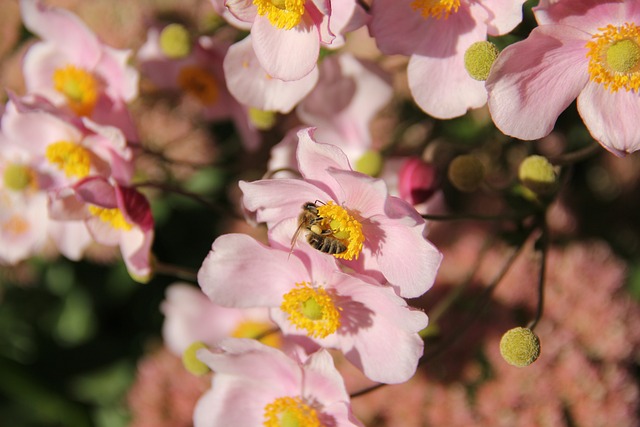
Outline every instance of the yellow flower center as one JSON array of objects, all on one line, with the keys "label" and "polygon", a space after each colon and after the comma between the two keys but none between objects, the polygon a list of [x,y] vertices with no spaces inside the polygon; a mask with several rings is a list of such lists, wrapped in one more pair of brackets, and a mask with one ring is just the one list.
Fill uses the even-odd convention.
[{"label": "yellow flower center", "polygon": [[[274,328],[273,324],[249,320],[240,322],[230,336],[237,338],[251,338],[253,339],[262,335]],[[279,335],[275,333],[270,333],[259,340],[261,342],[272,347],[279,348],[282,343]]]},{"label": "yellow flower center", "polygon": [[340,326],[340,308],[335,305],[333,295],[322,288],[314,288],[306,282],[296,283],[296,287],[288,293],[283,296],[283,301],[280,308],[289,315],[288,320],[299,329],[305,329],[309,337],[323,338],[337,331]]},{"label": "yellow flower center", "polygon": [[15,191],[21,191],[28,187],[33,189],[37,189],[37,179],[35,171],[28,166],[20,164],[8,164],[4,170],[3,179],[4,186],[9,189]]},{"label": "yellow flower center", "polygon": [[348,249],[340,254],[334,254],[335,257],[348,260],[357,259],[362,249],[365,238],[362,232],[362,224],[357,220],[346,210],[342,207],[333,203],[333,201],[330,201],[325,204],[317,207],[319,216],[324,219],[318,225],[324,230],[331,229],[334,237],[341,241]]},{"label": "yellow flower center", "polygon": [[457,13],[460,4],[460,0],[414,0],[411,4],[411,8],[416,11],[419,11],[424,19],[431,17],[438,19],[444,18],[447,19],[451,13]]},{"label": "yellow flower center", "polygon": [[66,96],[68,105],[74,112],[80,116],[85,116],[90,115],[97,101],[98,93],[98,83],[91,73],[69,64],[66,68],[56,69],[53,74],[54,89]]},{"label": "yellow flower center", "polygon": [[200,101],[204,105],[212,105],[218,100],[219,92],[215,78],[203,68],[196,66],[188,66],[181,69],[177,79],[180,88]]},{"label": "yellow flower center", "polygon": [[287,397],[276,398],[273,402],[266,405],[264,410],[265,418],[263,425],[265,427],[323,427],[315,409],[305,403],[301,397]]},{"label": "yellow flower center", "polygon": [[110,224],[113,228],[122,230],[126,231],[131,230],[132,226],[124,217],[120,209],[116,208],[104,208],[94,205],[89,205],[89,212],[93,215],[97,217],[102,221]]},{"label": "yellow flower center", "polygon": [[2,225],[2,230],[4,234],[10,234],[16,236],[21,235],[29,231],[30,227],[29,222],[22,217],[16,214],[14,214],[6,221]]},{"label": "yellow flower center", "polygon": [[282,29],[289,30],[299,24],[305,11],[305,0],[253,0],[253,4],[257,7],[257,13],[261,16],[267,16],[271,24],[275,27]]},{"label": "yellow flower center", "polygon": [[89,174],[91,165],[91,157],[90,152],[81,146],[75,143],[66,141],[60,141],[51,144],[46,148],[45,156],[49,162],[57,166],[60,170],[64,171],[67,177],[71,177],[84,178]]},{"label": "yellow flower center", "polygon": [[640,84],[640,34],[639,27],[633,23],[626,23],[620,27],[610,25],[599,29],[599,33],[593,35],[591,40],[585,46],[588,50],[587,57],[589,61],[588,70],[592,81],[602,84],[612,93],[620,89],[638,91]]}]

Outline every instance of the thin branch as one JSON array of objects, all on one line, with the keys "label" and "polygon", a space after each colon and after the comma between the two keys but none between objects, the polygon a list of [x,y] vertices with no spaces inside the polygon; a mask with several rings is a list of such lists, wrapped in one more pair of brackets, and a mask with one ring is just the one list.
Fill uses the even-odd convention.
[{"label": "thin branch", "polygon": [[422,216],[425,220],[440,221],[452,221],[469,220],[486,221],[521,220],[531,215],[530,213],[524,214],[513,213],[496,215],[487,215],[467,213],[461,213],[457,214],[446,214],[442,215],[424,214]]},{"label": "thin branch", "polygon": [[183,188],[169,186],[165,183],[149,181],[137,183],[131,186],[135,188],[142,188],[146,187],[159,189],[160,190],[180,195],[191,199],[201,204],[214,212],[224,214],[228,214],[221,206],[210,201],[195,193],[182,189]]},{"label": "thin branch", "polygon": [[554,157],[549,158],[550,163],[560,166],[568,165],[580,162],[596,154],[600,151],[601,146],[597,143],[593,143],[580,149]]},{"label": "thin branch", "polygon": [[154,266],[154,273],[159,274],[175,277],[182,280],[186,280],[197,284],[197,272],[191,269],[166,263],[161,262],[156,260]]},{"label": "thin branch", "polygon": [[528,324],[527,329],[534,330],[542,316],[544,309],[544,294],[546,270],[548,251],[548,235],[546,226],[543,225],[542,232],[540,239],[541,249],[540,248],[541,255],[538,288],[538,300],[536,314],[533,320]]}]

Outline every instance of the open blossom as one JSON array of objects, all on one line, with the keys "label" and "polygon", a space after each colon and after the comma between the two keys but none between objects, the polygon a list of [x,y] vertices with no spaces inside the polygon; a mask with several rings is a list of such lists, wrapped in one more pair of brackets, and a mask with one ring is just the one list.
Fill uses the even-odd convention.
[{"label": "open blossom", "polygon": [[215,373],[211,388],[199,401],[195,409],[194,427],[258,426],[273,427],[282,426],[285,419],[291,425],[314,427],[327,426],[363,426],[352,414],[348,395],[341,377],[336,369],[329,353],[323,350],[313,354],[303,363],[289,357],[280,351],[252,340],[240,339],[224,340],[216,351],[199,350],[197,354],[199,359],[209,366]]},{"label": "open blossom", "polygon": [[[166,346],[175,354],[180,355],[194,342],[200,341],[211,347],[215,345],[224,338],[234,337],[241,338],[253,338],[276,327],[269,317],[268,310],[264,308],[252,309],[242,309],[225,307],[215,304],[198,288],[185,283],[174,283],[166,290],[166,297],[161,306],[165,319],[163,326],[163,338]],[[277,338],[270,341],[262,340],[268,344],[277,344]],[[270,333],[267,338],[276,336]]]},{"label": "open blossom", "polygon": [[640,149],[640,131],[637,125],[637,118],[640,114],[640,74],[638,70],[640,45],[640,9],[635,1],[604,2],[600,1],[566,0],[561,2],[544,1],[533,11],[540,25],[532,31],[527,39],[507,47],[494,63],[487,82],[491,115],[498,128],[506,134],[528,140],[538,139],[551,132],[560,113],[577,98],[578,111],[591,135],[608,150],[620,156]]},{"label": "open blossom", "polygon": [[[231,14],[241,21],[251,24],[252,45],[258,60],[268,74],[280,80],[298,80],[308,74],[316,67],[320,46],[335,47],[343,42],[341,38],[336,39],[342,30],[353,30],[352,20],[364,25],[364,16],[354,0],[341,0],[337,2],[326,0],[290,0],[275,2],[268,0],[227,0],[225,3]],[[334,8],[333,3],[346,3]]]},{"label": "open blossom", "polygon": [[464,67],[464,53],[473,43],[486,40],[488,35],[496,36],[508,33],[521,21],[523,0],[510,1],[496,0],[377,0],[372,3],[370,29],[380,50],[386,54],[401,54],[410,56],[408,68],[408,80],[410,89],[416,103],[426,112],[435,117],[445,119],[464,115],[468,109],[482,107],[488,101],[484,84],[471,78]]},{"label": "open blossom", "polygon": [[423,294],[432,284],[441,259],[440,253],[423,235],[425,227],[425,220],[405,201],[389,195],[385,183],[381,180],[353,171],[344,153],[338,148],[332,145],[317,143],[312,139],[313,129],[303,129],[298,134],[297,160],[302,179],[276,179],[251,182],[240,181],[245,209],[255,213],[257,221],[264,222],[271,228],[281,221],[298,218],[304,204],[315,202],[325,230],[331,228],[331,234],[347,248],[334,256],[353,269],[389,282],[402,297],[415,297]]},{"label": "open blossom", "polygon": [[228,234],[217,238],[198,275],[198,280],[205,293],[217,304],[233,307],[269,307],[274,320],[286,335],[303,335],[322,347],[338,349],[371,380],[389,383],[399,383],[407,380],[414,374],[424,346],[418,332],[427,326],[427,316],[421,311],[408,308],[405,301],[396,295],[390,287],[378,284],[365,277],[343,273],[333,259],[306,245],[300,245],[291,254],[288,247],[290,236],[297,226],[292,220],[273,229],[270,240],[281,248],[268,247],[243,234]]},{"label": "open blossom", "polygon": [[48,7],[38,0],[21,0],[21,10],[24,24],[28,29],[43,39],[30,47],[24,58],[23,70],[26,87],[29,93],[41,95],[52,101],[55,105],[64,107],[78,116],[90,117],[98,123],[115,125],[121,128],[129,139],[135,139],[135,130],[125,104],[137,96],[138,72],[127,64],[130,55],[128,51],[114,49],[101,43],[95,35],[74,15],[65,10]]},{"label": "open blossom", "polygon": [[92,236],[98,243],[110,246],[119,246],[129,274],[136,280],[142,282],[148,281],[152,273],[150,252],[154,234],[154,224],[149,204],[145,197],[134,189],[115,184],[102,177],[88,177],[70,187],[66,187],[51,194],[49,207],[51,217],[58,220],[83,220]]}]

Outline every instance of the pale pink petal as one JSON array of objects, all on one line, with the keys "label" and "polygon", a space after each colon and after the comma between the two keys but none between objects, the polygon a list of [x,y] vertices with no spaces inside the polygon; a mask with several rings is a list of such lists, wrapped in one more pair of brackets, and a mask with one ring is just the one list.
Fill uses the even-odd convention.
[{"label": "pale pink petal", "polygon": [[42,42],[32,45],[26,53],[23,60],[23,74],[25,81],[25,86],[29,92],[39,94],[49,99],[56,105],[64,104],[66,100],[63,94],[57,92],[54,88],[53,76],[55,71],[69,65],[70,61],[66,55],[61,51],[57,45],[49,42]]},{"label": "pale pink petal", "polygon": [[338,399],[348,401],[349,397],[345,388],[344,381],[342,377],[335,367],[333,359],[329,353],[325,351],[319,351],[312,354],[304,364],[305,372],[303,390],[303,395],[307,395],[315,397],[321,402],[332,402]]},{"label": "pale pink petal", "polygon": [[333,193],[338,199],[342,200],[342,194],[335,193],[339,188],[336,184],[334,179],[328,171],[329,168],[348,170],[352,169],[344,152],[334,145],[315,142],[313,138],[314,128],[306,128],[298,131],[298,146],[297,150],[298,168],[306,180],[310,181],[328,193]]},{"label": "pale pink petal", "polygon": [[261,65],[254,52],[251,35],[230,47],[224,60],[223,64],[228,88],[232,95],[242,104],[262,110],[287,113],[315,87],[319,74],[316,67],[303,77],[297,80],[285,81],[270,76]]},{"label": "pale pink petal", "polygon": [[489,17],[487,22],[488,26],[488,34],[495,36],[503,35],[508,33],[514,29],[522,20],[523,16],[523,5],[526,0],[483,0],[479,7],[487,9]]},{"label": "pale pink petal", "polygon": [[347,208],[357,212],[357,215],[365,219],[378,214],[384,214],[385,208],[385,204],[388,193],[386,184],[383,180],[374,178],[364,174],[347,170],[340,170],[332,168],[328,170],[328,175],[332,177],[342,191],[336,193],[343,195],[338,201]]},{"label": "pale pink petal", "polygon": [[139,74],[137,70],[127,65],[130,59],[131,53],[129,50],[122,50],[114,49],[108,46],[102,46],[103,54],[95,68],[97,74],[103,78],[107,84],[106,91],[107,95],[114,99],[118,99],[129,102],[136,98],[138,94],[138,88]]},{"label": "pale pink petal", "polygon": [[493,66],[486,84],[489,94],[488,104],[494,123],[505,134],[527,140],[540,138],[550,133],[558,116],[577,96],[587,83],[588,79],[585,43],[589,35],[577,29],[562,25],[546,25],[535,28],[527,39],[507,47],[499,56]]},{"label": "pale pink petal", "polygon": [[370,34],[375,38],[378,47],[384,54],[396,54],[411,55],[416,52],[421,40],[433,40],[426,35],[433,20],[423,18],[419,11],[413,10],[409,1],[387,0],[377,0],[372,3],[370,10],[371,18],[369,25]]},{"label": "pale pink petal", "polygon": [[638,93],[633,91],[628,92],[622,89],[612,93],[600,84],[589,82],[579,96],[577,104],[579,113],[592,136],[605,148],[618,156],[622,156],[640,150],[640,126],[638,126],[638,117],[640,117],[640,99]]},{"label": "pale pink petal", "polygon": [[257,10],[252,1],[250,0],[226,0],[224,3],[230,14],[242,22],[251,23],[254,21],[257,15]]},{"label": "pale pink petal", "polygon": [[267,17],[257,16],[251,31],[254,51],[261,65],[270,76],[286,81],[293,80],[298,80],[310,73],[315,68],[318,59],[320,44],[320,36],[317,28],[312,22],[308,22],[304,14],[300,24],[289,30],[279,29],[273,26]]},{"label": "pale pink petal", "polygon": [[145,283],[151,278],[152,271],[151,264],[151,247],[153,242],[154,234],[152,229],[144,231],[137,227],[133,227],[132,229],[121,233],[119,241],[120,250],[127,269],[131,277],[138,282]]},{"label": "pale pink petal", "polygon": [[331,5],[331,14],[329,22],[330,29],[332,33],[338,36],[335,41],[331,44],[331,47],[340,47],[344,40],[344,35],[348,33],[356,30],[365,25],[369,22],[370,17],[358,3],[356,0],[332,0]]},{"label": "pale pink petal", "polygon": [[122,231],[115,228],[109,223],[102,220],[96,216],[88,216],[85,220],[87,228],[93,239],[100,244],[108,246],[116,246],[120,243]]},{"label": "pale pink petal", "polygon": [[542,25],[555,24],[562,24],[572,26],[583,30],[592,34],[598,32],[598,29],[608,24],[619,25],[624,23],[625,13],[624,15],[625,4],[638,2],[605,2],[601,0],[559,1],[551,2],[547,0],[542,0],[537,7],[533,9],[537,22]]},{"label": "pale pink petal", "polygon": [[213,243],[211,251],[206,257],[198,274],[198,281],[205,294],[216,304],[229,307],[256,307],[260,306],[269,307],[279,306],[285,293],[294,288],[296,283],[310,280],[309,275],[301,261],[296,256],[289,256],[288,251],[274,250],[258,242],[249,236],[240,234],[227,234],[217,238]]},{"label": "pale pink petal", "polygon": [[77,220],[61,221],[49,220],[49,234],[60,252],[69,259],[77,261],[82,258],[84,251],[93,240],[88,230],[84,221]]}]

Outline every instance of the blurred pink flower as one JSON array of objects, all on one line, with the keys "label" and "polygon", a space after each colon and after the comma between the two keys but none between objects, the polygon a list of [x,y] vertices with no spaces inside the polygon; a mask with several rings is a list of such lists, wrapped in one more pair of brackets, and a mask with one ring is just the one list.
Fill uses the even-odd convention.
[{"label": "blurred pink flower", "polygon": [[523,0],[510,1],[500,0],[457,0],[453,1],[397,0],[377,0],[372,3],[370,12],[372,16],[369,28],[380,50],[386,54],[401,54],[410,56],[408,71],[409,86],[414,99],[423,110],[434,117],[446,119],[464,115],[469,108],[483,107],[487,99],[484,83],[473,79],[468,75],[464,65],[464,53],[472,43],[487,40],[487,35],[496,36],[508,33],[521,21]]},{"label": "blurred pink flower", "polygon": [[197,356],[215,372],[211,389],[198,402],[194,416],[194,427],[276,425],[285,414],[292,424],[304,426],[363,426],[352,414],[348,396],[342,379],[336,370],[329,352],[322,350],[313,354],[303,363],[294,360],[280,351],[252,340],[240,339],[225,340],[215,351],[199,350]]},{"label": "blurred pink flower", "polygon": [[[299,141],[297,151],[298,168],[303,179],[270,179],[251,182],[240,181],[240,187],[244,194],[243,203],[247,211],[255,213],[257,221],[264,222],[271,228],[281,221],[298,218],[304,204],[318,202],[321,210],[326,210],[325,219],[333,222],[334,233],[348,249],[335,256],[355,270],[373,276],[380,281],[388,281],[402,297],[415,297],[421,295],[431,287],[442,256],[431,243],[424,238],[425,221],[409,204],[398,198],[389,196],[385,182],[353,171],[344,153],[336,146],[314,142],[312,129],[303,129],[298,134]],[[405,251],[408,246],[412,251]]]},{"label": "blurred pink flower", "polygon": [[527,39],[507,47],[494,63],[486,85],[489,92],[489,107],[496,126],[506,134],[525,140],[539,139],[551,132],[559,115],[576,99],[579,113],[592,136],[605,148],[620,157],[640,149],[640,134],[636,119],[640,113],[638,93],[640,86],[637,52],[640,41],[640,27],[636,24],[640,19],[640,8],[635,1],[604,2],[593,0],[566,0],[561,2],[542,1],[534,10],[539,26],[533,30]]},{"label": "blurred pink flower", "polygon": [[26,259],[38,252],[46,242],[48,222],[47,211],[47,198],[45,193],[23,194],[13,192],[0,186],[0,265],[14,265],[21,261]]},{"label": "blurred pink flower", "polygon": [[101,43],[95,35],[74,15],[66,10],[46,7],[40,0],[20,0],[23,23],[29,30],[44,39],[30,47],[24,58],[23,71],[28,93],[42,95],[58,106],[63,106],[76,115],[88,117],[99,123],[117,126],[126,134],[128,139],[136,139],[136,132],[126,107],[126,103],[134,99],[138,92],[138,72],[127,64],[130,52],[114,49]]},{"label": "blurred pink flower", "polygon": [[[338,349],[368,377],[373,380],[388,383],[398,383],[408,380],[414,373],[423,349],[423,342],[417,333],[427,326],[427,317],[423,312],[410,309],[402,298],[398,297],[390,287],[380,285],[363,276],[342,273],[334,260],[305,244],[290,254],[288,244],[296,226],[292,221],[288,226],[279,226],[272,230],[271,239],[279,248],[265,246],[248,236],[237,234],[227,234],[216,239],[199,272],[198,280],[203,290],[215,303],[232,307],[266,307],[271,309],[271,316],[285,334],[305,336],[324,348]],[[316,319],[301,308],[310,299],[316,301],[322,314]]]}]

